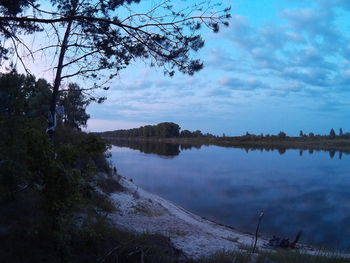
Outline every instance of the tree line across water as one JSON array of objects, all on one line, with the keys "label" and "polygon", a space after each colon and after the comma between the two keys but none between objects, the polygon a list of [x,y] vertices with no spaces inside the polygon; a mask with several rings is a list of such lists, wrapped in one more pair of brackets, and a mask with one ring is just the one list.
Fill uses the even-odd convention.
[{"label": "tree line across water", "polygon": [[224,134],[222,136],[218,136],[208,133],[204,134],[199,130],[194,131],[182,130],[178,124],[171,122],[163,122],[156,125],[148,125],[137,128],[111,131],[96,133],[100,136],[108,140],[113,144],[117,141],[124,140],[131,141],[173,143],[188,145],[214,145],[226,147],[233,147],[249,149],[276,149],[283,153],[287,149],[299,149],[313,151],[313,150],[340,151],[347,153],[350,151],[350,133],[344,132],[342,128],[339,129],[338,135],[332,127],[329,134],[321,135],[311,132],[307,134],[300,130],[299,136],[288,136],[285,132],[281,131],[277,134],[273,135],[267,134],[262,134],[258,135],[247,133],[241,136],[228,136]]},{"label": "tree line across water", "polygon": [[203,133],[200,130],[190,131],[186,129],[181,131],[181,127],[177,124],[172,122],[164,122],[154,125],[148,125],[142,126],[138,128],[127,129],[123,129],[98,133],[100,136],[111,138],[111,137],[124,138],[169,138],[233,138],[243,140],[282,140],[290,138],[311,139],[336,139],[334,138],[350,139],[350,133],[344,133],[342,128],[339,129],[338,135],[332,127],[328,135],[324,135],[314,134],[313,132],[305,133],[301,130],[298,137],[288,136],[285,132],[281,131],[276,135],[272,135],[268,134],[264,135],[263,134],[257,135],[246,132],[246,134],[241,136],[226,136],[224,133],[222,136],[218,136],[208,133]]},{"label": "tree line across water", "polygon": [[[265,135],[261,134],[260,135],[250,134],[248,131],[245,135],[239,136],[234,137],[234,138],[238,138],[239,137],[245,139],[257,140],[260,139],[277,139],[281,140],[291,138],[296,139],[300,138],[301,139],[334,139],[338,138],[345,139],[350,139],[350,134],[349,132],[345,133],[342,128],[339,129],[339,133],[337,134],[333,128],[331,128],[329,134],[322,135],[313,133],[313,132],[308,133],[304,133],[301,129],[298,136],[288,136],[285,132],[281,131],[276,135],[272,135],[268,134]],[[223,137],[226,137],[224,133]]]},{"label": "tree line across water", "polygon": [[211,138],[216,137],[209,133],[203,134],[200,130],[192,131],[186,130],[182,130],[178,124],[171,122],[163,122],[156,125],[147,125],[139,127],[140,128],[124,129],[99,133],[102,137],[118,137],[123,138],[127,137],[130,138],[134,137],[155,138],[187,138],[206,137]]}]

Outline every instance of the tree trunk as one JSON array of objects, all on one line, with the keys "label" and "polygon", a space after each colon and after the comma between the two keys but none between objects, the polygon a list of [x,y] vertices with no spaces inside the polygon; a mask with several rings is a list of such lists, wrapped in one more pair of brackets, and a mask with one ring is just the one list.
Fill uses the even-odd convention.
[{"label": "tree trunk", "polygon": [[[55,130],[56,124],[56,108],[59,92],[59,86],[60,88],[62,78],[61,78],[63,66],[64,59],[68,46],[68,40],[71,33],[71,31],[73,20],[68,20],[67,28],[66,29],[60,49],[59,59],[58,61],[53,88],[53,92],[50,107],[48,119],[48,124],[47,133],[49,134],[50,138],[53,138]],[[72,2],[72,9],[70,15],[74,17],[78,3],[78,1],[74,0]]]},{"label": "tree trunk", "polygon": [[51,101],[50,105],[49,116],[48,122],[49,121],[47,132],[51,138],[54,136],[54,133],[56,125],[56,106],[58,98],[59,89],[61,82],[61,78],[63,66],[63,63],[65,55],[67,48],[68,40],[70,33],[72,24],[72,20],[70,20],[67,25],[60,51],[55,78],[53,88],[53,92]]}]

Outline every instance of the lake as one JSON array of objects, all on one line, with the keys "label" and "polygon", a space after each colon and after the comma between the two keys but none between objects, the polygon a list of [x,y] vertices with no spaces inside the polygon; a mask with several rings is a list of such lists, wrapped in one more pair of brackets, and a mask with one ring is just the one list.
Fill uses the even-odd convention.
[{"label": "lake", "polygon": [[325,247],[340,250],[350,250],[350,156],[340,152],[285,150],[287,151],[271,151],[230,148],[211,146],[194,147],[187,145],[119,142],[111,148],[112,155],[111,159],[116,166],[119,174],[133,179],[136,184],[148,191],[156,194],[200,216],[235,228],[242,231],[254,233],[260,211],[264,209],[265,215],[261,225],[260,232],[268,236],[288,237],[293,240],[299,229],[303,231],[301,242],[321,247]]}]

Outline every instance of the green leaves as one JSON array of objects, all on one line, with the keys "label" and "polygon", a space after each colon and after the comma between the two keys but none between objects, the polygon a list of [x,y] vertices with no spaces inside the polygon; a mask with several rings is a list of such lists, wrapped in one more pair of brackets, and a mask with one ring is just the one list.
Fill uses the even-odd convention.
[{"label": "green leaves", "polygon": [[90,100],[85,97],[80,87],[76,84],[72,83],[68,85],[68,90],[61,94],[59,101],[60,105],[64,106],[64,114],[63,119],[65,124],[70,126],[73,128],[80,129],[81,126],[86,126],[87,120],[91,117],[85,111],[90,102]]}]

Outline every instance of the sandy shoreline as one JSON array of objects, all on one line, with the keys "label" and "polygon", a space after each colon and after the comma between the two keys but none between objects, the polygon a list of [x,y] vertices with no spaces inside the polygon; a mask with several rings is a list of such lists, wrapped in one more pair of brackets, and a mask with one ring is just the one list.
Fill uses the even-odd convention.
[{"label": "sandy shoreline", "polygon": [[[254,235],[241,232],[230,227],[224,226],[200,217],[154,194],[148,192],[137,186],[132,182],[126,178],[121,176],[118,181],[126,191],[114,192],[110,194],[110,198],[116,207],[116,211],[110,214],[110,218],[115,226],[119,228],[138,233],[159,233],[169,238],[174,247],[179,250],[188,258],[198,259],[199,258],[209,256],[219,251],[251,251],[251,247],[254,241]],[[322,252],[309,246],[298,244],[298,249],[301,253],[318,255],[323,254],[330,257],[334,256],[334,252]],[[268,237],[259,237],[257,247],[260,251],[264,250],[269,252],[274,251],[268,245]],[[335,256],[341,256],[345,258],[350,258],[350,254],[338,253]]]},{"label": "sandy shoreline", "polygon": [[[240,250],[241,248],[251,246],[254,238],[253,236],[216,223],[202,218],[185,210],[158,196],[150,193],[140,188],[125,178],[121,176],[120,183],[127,191],[117,192],[111,194],[111,199],[118,210],[110,215],[113,223],[118,227],[139,233],[145,232],[152,233],[160,233],[170,238],[173,245],[184,253],[188,258],[197,258],[210,255],[218,251],[227,250]],[[264,248],[268,242],[266,238],[258,238],[257,247]]]}]

